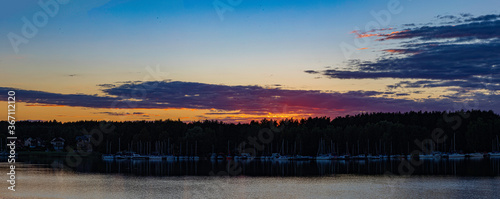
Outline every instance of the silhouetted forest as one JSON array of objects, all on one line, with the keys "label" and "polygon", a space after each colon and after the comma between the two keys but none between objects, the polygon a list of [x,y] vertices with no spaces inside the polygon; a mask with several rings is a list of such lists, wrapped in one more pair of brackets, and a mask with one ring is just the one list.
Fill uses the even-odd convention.
[{"label": "silhouetted forest", "polygon": [[[302,119],[288,119],[277,121],[270,120],[254,121],[244,124],[234,124],[208,120],[188,123],[180,121],[170,120],[115,122],[104,122],[112,131],[108,133],[103,133],[102,142],[94,146],[92,150],[103,153],[115,153],[119,150],[118,142],[121,150],[133,150],[138,152],[142,149],[151,148],[149,151],[161,150],[175,155],[188,153],[193,154],[196,150],[198,156],[206,156],[212,152],[237,154],[240,143],[247,143],[243,148],[255,148],[258,155],[279,152],[286,154],[317,155],[317,153],[356,154],[374,153],[383,154],[404,154],[420,148],[414,142],[432,138],[431,133],[437,128],[441,128],[447,137],[443,143],[435,144],[432,149],[442,151],[481,152],[497,150],[497,138],[500,134],[500,116],[491,111],[475,111],[439,112],[375,113],[369,113],[335,118],[321,117]],[[103,122],[97,121],[83,121],[63,123],[55,121],[43,122],[34,122],[22,121],[16,123],[16,133],[19,139],[25,139],[29,137],[38,138],[45,141],[48,147],[52,138],[61,137],[66,140],[65,146],[75,147],[76,143],[75,137],[88,132],[96,131]],[[2,129],[7,129],[8,123],[4,121],[0,123]],[[93,134],[94,138],[98,140],[98,134]],[[5,143],[6,133],[2,137]]]}]

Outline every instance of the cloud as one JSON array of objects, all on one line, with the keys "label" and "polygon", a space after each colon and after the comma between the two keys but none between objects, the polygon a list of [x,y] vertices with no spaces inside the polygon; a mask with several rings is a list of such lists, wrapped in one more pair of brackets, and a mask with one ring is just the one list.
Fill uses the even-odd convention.
[{"label": "cloud", "polygon": [[151,109],[197,109],[214,110],[208,112],[206,116],[229,115],[238,115],[245,114],[249,115],[290,114],[305,116],[335,116],[365,112],[387,112],[421,110],[443,110],[447,107],[452,107],[454,101],[447,99],[430,99],[417,101],[406,99],[395,99],[382,96],[396,93],[392,92],[366,91],[352,91],[344,93],[336,92],[325,92],[314,90],[286,90],[278,88],[266,88],[258,86],[234,86],[176,81],[172,82],[148,82],[121,84],[110,87],[103,87],[103,91],[108,96],[101,96],[77,94],[62,94],[0,87],[1,97],[6,99],[7,90],[15,90],[18,101],[29,103],[56,105],[62,105],[76,107],[103,108],[119,108],[119,112],[97,112],[98,114],[119,115],[147,115],[141,112],[123,112],[123,110],[140,108]]},{"label": "cloud", "polygon": [[[440,88],[447,92],[434,101],[425,100],[420,104],[435,108],[437,104],[445,105],[450,102],[447,106],[453,106],[468,101],[474,101],[482,106],[479,108],[500,110],[500,104],[492,99],[499,99],[500,81],[500,15],[493,14],[489,15],[475,16],[465,13],[458,15],[451,15],[437,16],[438,23],[422,24],[405,24],[401,30],[388,30],[382,29],[365,32],[353,31],[357,38],[370,37],[384,46],[378,59],[369,61],[363,60],[350,60],[341,68],[333,68],[318,70],[306,70],[305,73],[338,79],[375,79],[388,78],[401,80],[393,85],[387,85],[387,90],[402,89],[396,96],[409,96],[414,93],[422,94],[424,89],[430,91],[430,88]],[[404,88],[419,88],[419,91],[408,90]]]},{"label": "cloud", "polygon": [[138,115],[142,115],[146,116],[148,115],[142,112],[135,112],[131,113],[127,112],[111,112],[107,111],[109,112],[96,112],[93,114],[105,114],[113,116],[121,116]]},{"label": "cloud", "polygon": [[354,32],[358,35],[375,34],[377,41],[381,42],[390,40],[399,41],[398,48],[382,49],[386,54],[373,61],[350,60],[347,64],[347,69],[307,70],[306,73],[317,74],[331,78],[346,79],[374,79],[387,78],[402,79],[401,83],[387,86],[391,88],[402,87],[419,87],[423,88],[436,87],[457,87],[471,89],[487,89],[491,91],[498,90],[500,81],[500,37],[500,15],[486,15],[474,17],[463,13],[457,16],[448,15],[436,17],[440,20],[453,20],[452,24],[428,26],[420,25],[398,31],[392,30],[391,34],[380,30],[370,31],[366,33]]},{"label": "cloud", "polygon": [[[485,15],[477,17],[472,17],[472,15],[465,16],[469,18],[465,19],[466,22],[478,21],[481,22],[487,21],[491,21],[495,20],[500,19],[500,15],[491,14],[489,15]],[[462,16],[464,16],[463,14]]]},{"label": "cloud", "polygon": [[111,88],[115,86],[114,84],[98,84],[100,85],[96,85],[100,87]]},{"label": "cloud", "polygon": [[320,72],[312,70],[307,70],[303,72],[311,74],[316,74],[320,73]]},{"label": "cloud", "polygon": [[[459,24],[453,25],[431,26],[423,26],[405,30],[393,32],[389,34],[378,34],[383,38],[379,39],[381,41],[393,39],[418,39],[422,41],[428,40],[445,39],[453,39],[458,38],[470,40],[477,39],[483,39],[500,38],[500,29],[498,28],[500,25],[500,20],[480,20],[479,18],[469,23]],[[484,19],[490,19],[489,18],[482,18]]]},{"label": "cloud", "polygon": [[453,15],[443,15],[445,16],[441,15],[439,15],[435,18],[442,19],[447,19],[451,20],[459,18]]},{"label": "cloud", "polygon": [[39,106],[50,105],[73,106],[87,107],[98,108],[105,108],[109,106],[114,100],[121,100],[114,97],[101,97],[93,95],[77,94],[62,94],[31,90],[27,90],[12,88],[0,87],[1,96],[7,99],[6,93],[11,90],[15,91],[16,95],[16,102],[23,102],[33,104]]}]

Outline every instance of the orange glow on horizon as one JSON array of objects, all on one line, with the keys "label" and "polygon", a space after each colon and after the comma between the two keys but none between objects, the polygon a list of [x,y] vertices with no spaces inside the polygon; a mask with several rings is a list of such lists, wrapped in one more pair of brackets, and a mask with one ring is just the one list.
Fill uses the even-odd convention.
[{"label": "orange glow on horizon", "polygon": [[[140,108],[126,109],[96,108],[75,107],[59,105],[41,104],[33,104],[22,102],[16,102],[16,121],[25,121],[29,120],[36,121],[49,121],[56,120],[63,123],[68,122],[96,120],[99,121],[145,121],[165,120],[169,119],[174,120],[180,120],[184,122],[188,122],[208,120],[216,120],[231,123],[248,123],[253,120],[258,121],[265,118],[270,119],[282,119],[291,118],[300,119],[312,116],[311,114],[293,113],[287,113],[283,112],[279,113],[243,113],[239,110],[231,111],[226,111],[214,109],[171,108],[163,109],[138,109]],[[0,111],[7,112],[7,106],[0,106]],[[221,114],[209,114],[211,113],[223,113]]]}]

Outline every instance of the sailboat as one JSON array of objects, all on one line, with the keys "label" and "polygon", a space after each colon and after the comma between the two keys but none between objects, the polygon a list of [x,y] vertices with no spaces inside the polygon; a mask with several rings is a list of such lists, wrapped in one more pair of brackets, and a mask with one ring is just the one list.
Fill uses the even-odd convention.
[{"label": "sailboat", "polygon": [[454,152],[449,154],[448,157],[450,159],[458,159],[465,158],[465,154],[456,153],[456,148],[455,137],[455,133],[454,135],[453,146],[453,150]]},{"label": "sailboat", "polygon": [[497,146],[496,144],[497,148],[497,151],[495,152],[489,152],[488,155],[489,157],[493,157],[497,158],[495,157],[500,157],[499,143],[498,134],[496,137]]},{"label": "sailboat", "polygon": [[230,152],[230,144],[228,139],[227,152],[226,160],[232,160],[233,158],[233,157]]},{"label": "sailboat", "polygon": [[198,161],[200,159],[198,155],[197,157],[197,141],[195,141],[195,148],[194,155],[190,156],[189,159],[191,160]]},{"label": "sailboat", "polygon": [[484,156],[484,154],[480,153],[470,153],[465,155],[467,156],[465,157],[472,158],[483,158]]},{"label": "sailboat", "polygon": [[465,158],[465,154],[453,153],[452,153],[448,155],[448,158],[452,159],[456,159]]},{"label": "sailboat", "polygon": [[171,150],[172,146],[171,148],[170,142],[170,138],[168,138],[167,149],[167,156],[166,154],[163,158],[167,160],[168,161],[174,161],[176,160],[176,156],[173,155],[170,150]]},{"label": "sailboat", "polygon": [[325,149],[324,142],[321,138],[320,140],[319,147],[318,146],[318,151],[317,155],[316,160],[332,160],[334,157],[330,154],[324,154]]},{"label": "sailboat", "polygon": [[212,152],[210,158],[211,161],[213,161],[217,160],[217,155],[214,151],[214,145],[212,145]]},{"label": "sailboat", "polygon": [[500,152],[490,152],[487,154],[491,157],[500,157]]},{"label": "sailboat", "polygon": [[103,154],[102,157],[103,160],[113,160],[114,158],[115,157],[111,154]]},{"label": "sailboat", "polygon": [[151,160],[160,160],[160,161],[164,158],[158,153],[153,153],[153,154],[148,156],[148,159]]},{"label": "sailboat", "polygon": [[373,155],[369,154],[365,157],[368,159],[380,159],[381,157],[381,155]]},{"label": "sailboat", "polygon": [[130,154],[130,159],[137,160],[149,159],[148,158],[148,156],[142,155],[132,152]]},{"label": "sailboat", "polygon": [[288,160],[289,160],[289,157],[285,156],[283,156],[279,153],[273,153],[272,156],[273,159],[277,161]]},{"label": "sailboat", "polygon": [[280,155],[283,153],[284,149],[284,141],[283,139],[282,144],[281,153],[274,153],[272,154],[272,158],[277,161],[289,160],[291,158],[285,155]]},{"label": "sailboat", "polygon": [[109,152],[111,148],[111,146],[109,146],[109,142],[107,140],[106,145],[106,154],[103,154],[102,157],[103,160],[114,160],[115,156],[114,158],[114,155],[110,154]]}]

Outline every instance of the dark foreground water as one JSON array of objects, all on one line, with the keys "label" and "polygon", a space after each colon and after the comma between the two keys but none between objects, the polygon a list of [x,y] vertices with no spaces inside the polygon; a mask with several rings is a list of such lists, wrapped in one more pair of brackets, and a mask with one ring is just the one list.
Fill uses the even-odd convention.
[{"label": "dark foreground water", "polygon": [[[109,161],[87,158],[75,167],[68,165],[65,158],[33,158],[17,164],[16,192],[7,191],[7,182],[2,179],[0,198],[203,198],[497,198],[500,194],[500,159],[454,160],[424,160],[420,166],[410,164],[413,172],[403,171],[404,175],[397,175],[403,162],[399,160],[387,161],[383,160],[339,161],[237,161],[233,162],[221,161],[168,161],[134,160]],[[7,173],[8,164],[3,161],[0,165],[0,172]]]},{"label": "dark foreground water", "polygon": [[128,175],[151,176],[207,176],[211,175],[252,176],[328,176],[342,174],[379,175],[385,174],[406,175],[438,175],[461,176],[500,176],[500,158],[456,159],[425,159],[418,161],[396,160],[324,160],[320,161],[316,160],[302,161],[272,161],[250,160],[229,161],[223,160],[214,161],[206,160],[192,161],[116,160],[104,161],[99,158],[84,158],[78,165],[72,165],[70,161],[66,157],[54,158],[32,158],[20,159],[25,164],[33,164],[48,168],[62,168],[82,173],[124,174]]}]

